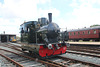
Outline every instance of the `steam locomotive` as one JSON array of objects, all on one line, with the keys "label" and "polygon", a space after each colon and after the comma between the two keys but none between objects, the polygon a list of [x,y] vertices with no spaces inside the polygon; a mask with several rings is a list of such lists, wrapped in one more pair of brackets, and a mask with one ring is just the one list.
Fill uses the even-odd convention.
[{"label": "steam locomotive", "polygon": [[43,18],[43,17],[38,19],[38,21],[34,21],[24,22],[21,26],[20,24],[21,34],[21,42],[22,42],[25,44],[21,46],[23,51],[29,51],[29,53],[39,57],[46,58],[62,54],[66,53],[67,48],[67,44],[68,46],[69,44],[64,42],[64,40],[60,41],[60,30],[59,26],[55,23],[52,22],[52,13],[48,13],[49,20],[46,19],[48,18]]}]

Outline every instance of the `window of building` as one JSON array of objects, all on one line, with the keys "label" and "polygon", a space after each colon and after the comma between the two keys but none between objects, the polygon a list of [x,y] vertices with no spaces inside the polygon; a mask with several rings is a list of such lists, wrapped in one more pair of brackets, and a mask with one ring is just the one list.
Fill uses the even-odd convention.
[{"label": "window of building", "polygon": [[96,30],[94,30],[94,34],[96,34]]},{"label": "window of building", "polygon": [[88,34],[90,34],[90,31],[88,31]]}]

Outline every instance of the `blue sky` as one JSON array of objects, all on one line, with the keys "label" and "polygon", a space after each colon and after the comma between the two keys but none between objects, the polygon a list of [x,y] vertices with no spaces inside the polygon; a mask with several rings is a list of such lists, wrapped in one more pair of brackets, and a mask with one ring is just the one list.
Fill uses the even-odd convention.
[{"label": "blue sky", "polygon": [[8,34],[14,34],[19,35],[20,30],[19,29],[21,24],[25,21],[32,21],[36,20],[41,17],[47,17],[48,19],[48,12],[51,12],[53,17],[53,22],[57,23],[60,27],[60,28],[64,28],[62,30],[66,28],[69,30],[72,29],[76,29],[80,28],[89,27],[90,25],[99,24],[100,26],[100,0],[0,0],[0,35],[4,31]]}]

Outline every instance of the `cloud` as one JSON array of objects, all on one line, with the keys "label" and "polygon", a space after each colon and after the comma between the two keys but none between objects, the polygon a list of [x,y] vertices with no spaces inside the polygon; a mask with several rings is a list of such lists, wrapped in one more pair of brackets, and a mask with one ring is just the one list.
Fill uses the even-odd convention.
[{"label": "cloud", "polygon": [[71,4],[68,5],[72,8],[73,8],[73,11],[71,12],[68,13],[70,14],[66,13],[66,15],[71,15],[69,16],[75,17],[71,19],[73,20],[69,19],[71,20],[65,20],[68,21],[68,23],[71,27],[72,29],[77,28],[89,27],[91,25],[96,24],[100,24],[100,18],[99,20],[100,16],[100,8],[94,7],[96,4],[99,5],[100,7],[99,2],[100,4],[100,0],[73,0]]},{"label": "cloud", "polygon": [[5,32],[7,33],[11,34],[9,33],[18,34],[18,36],[20,31],[19,30],[21,24],[25,21],[32,21],[36,20],[37,22],[38,17],[45,16],[49,16],[47,15],[49,11],[50,12],[53,12],[54,13],[53,16],[58,16],[59,15],[59,11],[55,8],[49,9],[42,9],[41,7],[37,7],[38,4],[44,4],[49,3],[52,1],[50,0],[4,0],[4,3],[1,3],[0,1],[0,29],[1,33],[0,31],[1,34],[3,31],[7,31]]},{"label": "cloud", "polygon": [[7,1],[9,0],[4,0],[4,4],[2,5],[1,10],[0,12],[2,17],[10,19],[11,18],[17,18],[28,19],[32,19],[32,17],[36,17],[37,13],[37,1],[35,0],[17,0],[19,1],[13,0],[11,0]]},{"label": "cloud", "polygon": [[55,8],[45,9],[40,8],[39,11],[39,16],[42,17],[47,17],[48,19],[48,13],[52,13],[53,18],[60,16],[60,11]]},{"label": "cloud", "polygon": [[19,34],[20,30],[19,32],[20,24],[24,21],[22,21],[19,19],[14,19],[10,20],[8,19],[0,18],[0,34],[3,33],[4,30],[6,34],[15,34],[19,36]]},{"label": "cloud", "polygon": [[37,7],[38,4],[43,4],[48,3],[52,0],[16,0],[18,1],[14,0],[11,0],[7,1],[9,0],[4,0],[4,5],[3,3],[1,10],[3,11],[0,12],[3,17],[6,18],[19,18],[28,20],[32,20],[34,17],[36,19],[38,17],[38,13],[40,13]]},{"label": "cloud", "polygon": [[[25,21],[35,21],[33,20],[37,21],[39,17],[44,17],[48,18],[48,13],[51,12],[53,17],[53,22],[57,23],[61,28],[66,28],[67,26],[67,29],[73,29],[78,28],[89,27],[91,25],[96,24],[100,24],[99,21],[100,23],[99,17],[100,19],[100,10],[99,3],[100,5],[100,0],[73,0],[69,2],[67,0],[68,4],[62,7],[62,6],[61,4],[62,9],[61,9],[54,5],[54,3],[52,3],[52,0],[4,0],[4,1],[2,4],[0,1],[0,31],[1,31],[0,33],[2,33],[2,31],[6,31],[6,33],[10,33],[11,32],[17,34],[19,34],[20,31],[19,30],[21,24]],[[63,8],[63,7],[67,9],[68,7],[68,11],[64,9]],[[68,5],[69,3],[69,7]]]},{"label": "cloud", "polygon": [[13,34],[18,34],[18,36],[20,31],[19,30],[20,26],[24,21],[24,20],[28,21],[33,19],[34,20],[33,18],[36,18],[38,13],[37,12],[37,0],[11,0],[7,1],[9,0],[4,0],[4,1],[3,5],[1,2],[0,5],[0,32],[1,30],[0,34],[1,33],[4,31],[6,31],[6,33]]},{"label": "cloud", "polygon": [[52,1],[50,0],[37,0],[38,4],[42,4],[49,3]]},{"label": "cloud", "polygon": [[[41,10],[41,7],[39,7],[39,10],[37,6],[38,4],[45,4],[45,3],[50,3],[51,2],[51,0],[10,0],[8,1],[8,0],[4,0],[4,4],[2,4],[0,3],[0,16],[2,16],[3,18],[6,18],[6,19],[12,19],[12,18],[21,18],[21,19],[32,20],[33,18],[37,18],[40,15],[38,13],[41,13],[42,14],[41,12],[47,11],[46,10],[42,11],[43,9]],[[54,9],[55,12],[55,9]],[[40,11],[41,10],[41,12]]]}]

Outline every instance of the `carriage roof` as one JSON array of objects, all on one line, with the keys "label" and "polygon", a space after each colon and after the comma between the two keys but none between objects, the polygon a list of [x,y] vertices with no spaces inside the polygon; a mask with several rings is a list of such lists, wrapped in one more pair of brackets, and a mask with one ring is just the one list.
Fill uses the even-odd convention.
[{"label": "carriage roof", "polygon": [[72,32],[79,31],[89,30],[96,29],[100,29],[100,26],[96,26],[96,27],[84,28],[71,30],[68,30],[68,32]]}]

